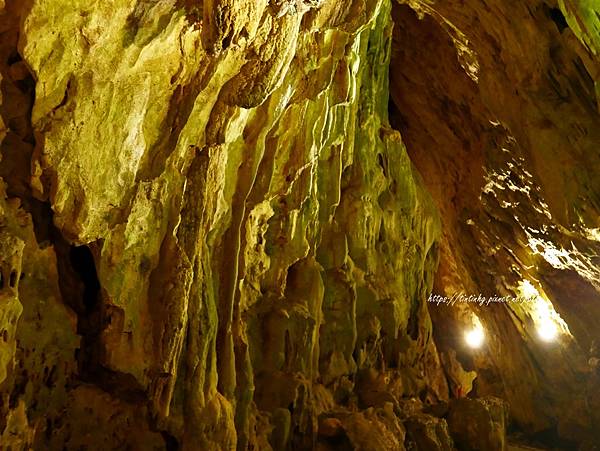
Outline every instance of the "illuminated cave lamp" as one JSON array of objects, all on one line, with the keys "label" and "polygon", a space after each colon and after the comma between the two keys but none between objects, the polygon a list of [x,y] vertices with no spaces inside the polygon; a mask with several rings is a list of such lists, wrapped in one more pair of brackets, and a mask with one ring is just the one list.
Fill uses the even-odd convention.
[{"label": "illuminated cave lamp", "polygon": [[481,347],[484,341],[484,335],[483,330],[479,329],[473,329],[466,332],[465,335],[465,340],[468,346],[475,349]]},{"label": "illuminated cave lamp", "polygon": [[549,319],[539,324],[537,328],[537,331],[540,338],[545,341],[552,341],[556,339],[558,333],[557,326]]},{"label": "illuminated cave lamp", "polygon": [[548,342],[555,341],[558,337],[560,332],[570,334],[567,324],[562,319],[559,314],[555,311],[551,302],[541,295],[537,288],[529,281],[527,279],[520,284],[520,290],[523,296],[532,300],[531,307],[529,313],[534,321],[538,336],[542,340]]},{"label": "illuminated cave lamp", "polygon": [[465,342],[470,348],[477,349],[483,345],[485,338],[483,327],[478,319],[475,315],[473,318],[473,327],[465,332]]}]

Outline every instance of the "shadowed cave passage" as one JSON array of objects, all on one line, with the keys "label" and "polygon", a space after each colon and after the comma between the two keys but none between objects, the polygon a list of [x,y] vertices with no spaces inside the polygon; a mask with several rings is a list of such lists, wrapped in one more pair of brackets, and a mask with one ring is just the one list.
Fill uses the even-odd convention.
[{"label": "shadowed cave passage", "polygon": [[[461,387],[472,378],[462,370],[476,371],[472,392],[482,397],[490,393],[508,400],[511,420],[510,430],[515,438],[529,436],[532,444],[553,449],[579,449],[583,436],[589,445],[598,441],[594,430],[584,434],[583,429],[597,424],[593,410],[597,380],[596,336],[591,333],[591,323],[580,328],[576,315],[595,323],[597,317],[598,277],[597,242],[586,233],[584,221],[564,222],[560,218],[578,217],[577,208],[586,209],[597,202],[597,187],[584,194],[581,186],[555,191],[557,173],[546,172],[553,164],[549,154],[571,162],[586,144],[562,133],[560,127],[543,129],[562,145],[535,139],[540,129],[535,125],[542,117],[547,125],[561,123],[560,115],[580,110],[580,115],[569,120],[597,128],[599,111],[586,109],[587,99],[569,95],[558,108],[550,106],[556,78],[544,74],[557,74],[562,89],[578,92],[580,80],[577,70],[580,46],[564,46],[560,59],[546,56],[553,44],[533,46],[528,53],[511,56],[511,33],[521,33],[505,22],[493,25],[471,7],[461,14],[446,7],[439,8],[444,20],[433,14],[421,18],[407,5],[394,10],[395,29],[390,71],[391,85],[390,120],[401,132],[408,151],[440,209],[445,229],[440,264],[433,290],[438,296],[454,300],[452,308],[442,302],[430,304],[434,335],[443,360],[453,362],[445,368],[451,387]],[[549,17],[563,34],[568,25],[562,12],[542,4],[526,6],[537,41],[551,42],[555,35]],[[479,36],[467,19],[477,16],[486,40],[471,39],[473,57],[478,59],[479,71],[477,80],[467,71],[456,36],[445,19],[466,33]],[[456,293],[478,294],[486,299],[508,296],[509,302],[486,305],[456,301]],[[572,162],[557,172],[581,178],[593,177],[587,169]],[[541,74],[535,90],[518,81],[523,68]],[[573,278],[569,293],[554,291],[556,277]],[[478,323],[480,338],[475,344],[482,350],[474,352],[470,329],[474,317]],[[565,202],[571,188],[581,193],[581,204]],[[554,257],[563,247],[565,259]],[[568,245],[567,236],[580,237]],[[586,138],[597,141],[596,132]]]},{"label": "shadowed cave passage", "polygon": [[599,9],[593,1],[301,0],[191,0],[86,2],[0,0],[0,450],[371,451],[590,451],[600,447],[600,212]]},{"label": "shadowed cave passage", "polygon": [[69,255],[70,263],[83,284],[82,302],[85,313],[89,314],[98,307],[99,297],[101,287],[97,275],[93,256],[88,246],[73,246],[70,250]]}]

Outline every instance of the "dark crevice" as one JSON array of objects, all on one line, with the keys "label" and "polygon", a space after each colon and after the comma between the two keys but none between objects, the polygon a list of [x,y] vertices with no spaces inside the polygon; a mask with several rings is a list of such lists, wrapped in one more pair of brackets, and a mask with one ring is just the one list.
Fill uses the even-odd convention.
[{"label": "dark crevice", "polygon": [[408,320],[407,329],[407,333],[412,340],[417,340],[419,335],[419,318],[418,311],[419,303],[415,300],[412,304]]},{"label": "dark crevice", "polygon": [[548,15],[555,24],[559,32],[562,33],[565,29],[569,27],[566,19],[562,12],[559,8],[549,8]]},{"label": "dark crevice", "polygon": [[78,352],[77,358],[82,379],[91,382],[95,379],[92,375],[94,368],[98,366],[99,356],[98,342],[101,331],[100,290],[100,285],[96,272],[93,254],[89,246],[71,246],[63,239],[59,239],[55,236],[53,242],[57,255],[57,261],[59,273],[59,283],[64,302],[74,310],[77,315],[77,332],[81,337],[81,347]]},{"label": "dark crevice", "polygon": [[178,440],[173,436],[168,433],[169,432],[162,431],[161,434],[165,442],[165,447],[166,451],[177,451],[181,448],[180,447]]},{"label": "dark crevice", "polygon": [[27,207],[26,209],[32,216],[33,227],[37,242],[42,248],[53,243],[57,240],[64,240],[59,230],[54,226],[53,219],[54,213],[49,202],[44,202],[31,197],[26,203]]},{"label": "dark crevice", "polygon": [[73,268],[79,276],[84,285],[83,298],[83,304],[85,308],[85,312],[89,314],[97,308],[99,299],[100,287],[96,271],[93,255],[88,246],[72,246],[69,253],[70,261]]},{"label": "dark crevice", "polygon": [[17,280],[18,280],[17,273],[15,270],[12,270],[10,274],[9,282],[9,286],[12,288],[15,288]]},{"label": "dark crevice", "polygon": [[63,107],[68,103],[69,97],[69,92],[71,88],[72,81],[70,80],[69,80],[66,87],[63,98],[59,104],[55,107],[52,109],[55,111]]},{"label": "dark crevice", "polygon": [[69,245],[64,239],[55,239],[54,243],[57,255],[61,293],[66,304],[74,310],[78,317],[77,326],[77,332],[81,337],[81,346],[76,355],[81,381],[92,384],[112,395],[126,402],[135,403],[143,403],[147,400],[145,391],[136,380],[134,376],[109,369],[103,366],[103,348],[100,336],[106,325],[107,312],[101,300],[101,286],[97,275],[93,249],[99,248],[102,243],[91,243],[90,245],[78,246]]},{"label": "dark crevice", "polygon": [[18,52],[14,52],[8,57],[6,61],[9,66],[17,63],[23,60],[21,56]]}]

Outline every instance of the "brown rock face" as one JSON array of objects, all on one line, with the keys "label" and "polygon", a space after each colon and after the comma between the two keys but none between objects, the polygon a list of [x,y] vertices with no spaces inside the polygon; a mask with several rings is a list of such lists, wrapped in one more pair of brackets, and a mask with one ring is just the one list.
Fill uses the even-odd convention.
[{"label": "brown rock face", "polygon": [[452,402],[448,416],[448,425],[453,438],[460,449],[471,450],[481,450],[500,451],[506,449],[506,405],[502,400],[490,397],[478,399],[461,398]]},{"label": "brown rock face", "polygon": [[[591,2],[522,2],[518,4],[490,1],[464,4],[461,8],[444,0],[430,4],[417,1],[404,4],[393,10],[395,26],[391,68],[392,122],[401,131],[408,150],[441,211],[444,232],[440,266],[433,291],[451,297],[458,293],[482,293],[485,297],[528,295],[534,302],[483,306],[471,303],[453,307],[441,306],[432,309],[436,342],[444,354],[455,349],[465,369],[477,371],[476,393],[498,395],[509,401],[512,417],[520,429],[537,431],[553,445],[563,440],[598,442],[594,372],[587,363],[590,348],[598,339],[600,273],[598,236],[600,188],[598,181],[600,128],[598,104],[598,19]],[[483,324],[487,337],[484,351],[475,353],[466,349],[454,331],[464,329],[474,313]]]},{"label": "brown rock face", "polygon": [[[303,450],[506,449],[506,408],[515,431],[524,441],[593,447],[596,442],[598,361],[600,219],[598,82],[600,41],[594,2],[474,2],[363,0],[114,0],[106,3],[77,0],[0,1],[0,450]],[[427,302],[433,289],[438,294],[527,295],[531,303],[433,305]],[[485,330],[484,346],[476,351],[465,349],[461,332],[472,322]]]}]

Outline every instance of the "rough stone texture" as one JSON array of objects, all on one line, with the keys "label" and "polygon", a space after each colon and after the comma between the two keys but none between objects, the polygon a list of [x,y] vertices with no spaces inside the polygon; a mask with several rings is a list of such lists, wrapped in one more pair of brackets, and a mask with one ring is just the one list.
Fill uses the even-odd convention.
[{"label": "rough stone texture", "polygon": [[506,449],[506,439],[507,407],[503,401],[497,398],[487,397],[479,399],[473,399],[465,398],[453,400],[448,416],[448,423],[450,432],[456,443],[458,448],[462,450],[479,450],[502,451]]},{"label": "rough stone texture", "polygon": [[[431,306],[436,343],[444,356],[454,349],[465,370],[477,372],[474,395],[496,395],[508,401],[516,427],[547,438],[548,446],[576,447],[575,442],[599,442],[595,369],[588,364],[599,329],[600,182],[598,178],[600,138],[598,32],[598,3],[589,1],[461,2],[402,1],[393,11],[395,26],[391,68],[392,124],[400,130],[411,157],[440,209],[443,225],[440,268],[436,276],[434,292],[449,296],[458,293],[510,296],[534,292],[537,300],[531,304]],[[538,335],[539,301],[565,321],[557,321],[558,341],[544,343]],[[461,331],[470,324],[473,313],[478,316],[487,334],[485,348],[475,353],[465,347]]]},{"label": "rough stone texture", "polygon": [[424,414],[419,414],[410,417],[406,423],[409,437],[408,441],[409,449],[440,451],[451,451],[455,449],[454,444],[449,432],[447,422],[443,419]]},{"label": "rough stone texture", "polygon": [[[548,6],[534,1],[436,2],[376,0],[114,0],[106,3],[75,0],[0,0],[0,178],[0,448],[14,449],[355,450],[453,449],[446,419],[472,415],[448,406],[450,396],[494,394],[508,400],[516,425],[533,433],[550,429],[570,443],[593,442],[598,381],[595,350],[586,356],[598,325],[598,210],[600,189],[593,169],[598,167],[598,21],[591,1]],[[435,281],[436,291],[450,293],[459,290],[514,293],[525,279],[551,301],[571,331],[555,348],[539,345],[532,334],[533,313],[525,307],[435,309],[426,303]],[[475,311],[491,336],[486,351],[467,355],[454,335]],[[501,433],[488,440],[489,449],[503,449]],[[464,431],[454,428],[458,443]]]},{"label": "rough stone texture", "polygon": [[438,215],[406,153],[399,134],[387,123],[388,73],[391,39],[390,1],[304,2],[205,1],[200,7],[192,2],[120,0],[108,3],[37,0],[26,3],[8,2],[3,18],[3,76],[20,75],[3,85],[4,122],[8,124],[2,161],[8,199],[22,199],[23,208],[3,212],[9,222],[17,214],[30,217],[22,265],[27,276],[11,294],[12,318],[24,307],[16,332],[17,344],[9,339],[3,358],[10,370],[2,389],[8,421],[1,426],[7,436],[17,428],[22,448],[49,449],[243,449],[309,449],[330,444],[319,431],[319,416],[336,418],[353,449],[403,450],[404,434],[397,399],[409,396],[435,401],[449,396],[432,335],[425,299],[432,287],[440,228]]},{"label": "rough stone texture", "polygon": [[399,419],[394,412],[392,404],[388,404],[384,407],[377,409],[369,408],[362,412],[354,412],[350,413],[344,412],[337,414],[333,411],[332,416],[319,420],[319,441],[317,450],[337,450],[352,449],[368,451],[380,451],[393,450],[404,451],[405,430]]}]

